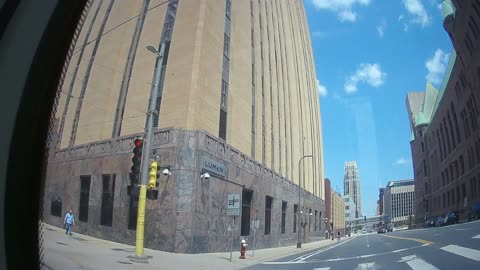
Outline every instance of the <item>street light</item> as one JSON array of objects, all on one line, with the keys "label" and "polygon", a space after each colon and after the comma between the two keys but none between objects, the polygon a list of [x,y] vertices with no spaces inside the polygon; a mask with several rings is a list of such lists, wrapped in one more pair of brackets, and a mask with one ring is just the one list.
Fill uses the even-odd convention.
[{"label": "street light", "polygon": [[154,47],[150,45],[146,46],[148,50],[155,54],[156,60],[155,68],[154,72],[153,85],[149,107],[147,114],[147,120],[145,128],[145,135],[144,144],[141,166],[140,188],[138,206],[138,210],[136,236],[136,257],[144,258],[144,239],[145,217],[146,192],[147,182],[148,182],[149,166],[152,153],[151,152],[152,143],[153,117],[159,113],[156,109],[156,105],[159,89],[159,85],[162,71],[161,64],[163,61],[163,57],[165,50],[165,43],[162,43],[159,51]]},{"label": "street light", "polygon": [[[299,161],[299,167],[298,165],[299,175],[299,184],[298,201],[298,205],[299,209],[301,209],[300,204],[301,206],[301,172],[300,167],[301,161],[305,158],[309,157],[313,157],[313,155],[306,155],[302,157],[301,157]],[[303,228],[301,222],[301,215],[299,215],[298,219],[299,219],[298,223],[300,224],[300,228],[297,233],[298,235],[297,248],[301,248],[301,243],[302,245],[301,239],[301,235],[300,231],[304,229]]]}]

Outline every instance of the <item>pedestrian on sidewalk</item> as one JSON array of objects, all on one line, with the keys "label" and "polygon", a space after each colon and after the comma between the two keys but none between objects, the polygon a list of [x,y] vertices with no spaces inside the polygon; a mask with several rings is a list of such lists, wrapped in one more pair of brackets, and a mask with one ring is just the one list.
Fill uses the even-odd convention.
[{"label": "pedestrian on sidewalk", "polygon": [[72,230],[72,225],[75,225],[75,221],[74,216],[72,210],[68,210],[70,211],[65,215],[64,221],[64,224],[66,228],[66,234],[72,235],[71,228]]},{"label": "pedestrian on sidewalk", "polygon": [[338,241],[336,242],[339,242],[341,237],[341,234],[339,230],[337,233],[337,239]]}]

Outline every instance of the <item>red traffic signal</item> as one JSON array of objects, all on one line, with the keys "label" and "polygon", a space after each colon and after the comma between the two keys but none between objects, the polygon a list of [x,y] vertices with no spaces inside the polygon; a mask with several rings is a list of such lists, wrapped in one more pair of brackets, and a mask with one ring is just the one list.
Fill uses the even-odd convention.
[{"label": "red traffic signal", "polygon": [[134,147],[133,152],[134,156],[132,158],[132,165],[130,175],[130,179],[132,182],[132,184],[139,184],[140,182],[140,169],[142,156],[143,140],[138,138],[134,140]]},{"label": "red traffic signal", "polygon": [[138,138],[134,140],[134,143],[135,147],[142,147],[143,145],[143,140],[142,140]]}]

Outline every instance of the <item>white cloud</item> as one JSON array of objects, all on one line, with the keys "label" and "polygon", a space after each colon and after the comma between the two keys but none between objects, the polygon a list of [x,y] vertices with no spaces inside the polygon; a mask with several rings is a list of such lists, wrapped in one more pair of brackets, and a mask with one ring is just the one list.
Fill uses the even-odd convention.
[{"label": "white cloud", "polygon": [[444,53],[441,49],[437,49],[433,57],[429,59],[425,62],[425,66],[428,70],[428,74],[426,75],[426,79],[432,83],[435,84],[439,85],[442,81],[450,55],[451,54]]},{"label": "white cloud", "polygon": [[362,63],[358,68],[355,73],[348,78],[344,86],[346,93],[353,93],[359,90],[357,86],[359,82],[364,82],[374,87],[380,87],[384,82],[387,74],[381,70],[380,64],[374,63],[375,64],[367,63]]},{"label": "white cloud", "polygon": [[405,165],[410,163],[410,161],[402,157],[398,159],[393,163],[396,165]]},{"label": "white cloud", "polygon": [[403,0],[403,3],[407,11],[414,17],[411,22],[419,24],[423,27],[427,25],[431,22],[431,17],[430,17],[421,1],[422,0]]},{"label": "white cloud", "polygon": [[319,80],[317,80],[317,82],[318,94],[323,97],[327,96],[328,92],[326,87],[319,82]]},{"label": "white cloud", "polygon": [[387,26],[387,24],[386,20],[383,20],[381,24],[377,26],[376,25],[376,29],[378,33],[380,38],[382,38],[384,36],[385,30]]},{"label": "white cloud", "polygon": [[398,21],[401,22],[399,21],[403,20],[404,16],[402,13],[400,16],[399,14]]},{"label": "white cloud", "polygon": [[312,0],[313,5],[318,9],[330,10],[336,13],[342,23],[346,21],[352,22],[356,21],[357,17],[356,11],[354,13],[353,7],[356,5],[360,5],[367,6],[370,4],[370,0]]},{"label": "white cloud", "polygon": [[408,30],[408,25],[405,23],[403,24],[404,28],[404,32],[407,32]]}]

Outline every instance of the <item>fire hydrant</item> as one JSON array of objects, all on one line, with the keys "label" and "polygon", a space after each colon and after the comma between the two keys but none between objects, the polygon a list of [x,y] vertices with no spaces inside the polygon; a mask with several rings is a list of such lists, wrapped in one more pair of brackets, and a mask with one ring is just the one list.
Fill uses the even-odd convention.
[{"label": "fire hydrant", "polygon": [[240,259],[244,259],[246,258],[245,253],[246,255],[246,247],[248,246],[245,240],[246,239],[242,239],[240,245]]}]

